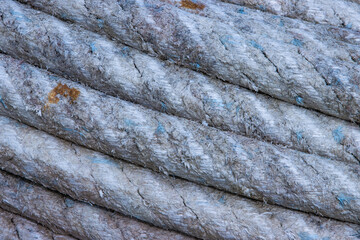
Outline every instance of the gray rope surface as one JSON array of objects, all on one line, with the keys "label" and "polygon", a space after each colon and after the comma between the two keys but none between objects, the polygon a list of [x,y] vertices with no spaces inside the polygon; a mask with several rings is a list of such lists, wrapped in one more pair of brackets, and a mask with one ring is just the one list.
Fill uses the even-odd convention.
[{"label": "gray rope surface", "polygon": [[[314,216],[307,214],[261,203],[171,177],[167,177],[161,174],[117,160],[96,152],[80,147],[4,117],[0,117],[1,124],[0,135],[1,169],[26,178],[79,200],[85,200],[156,225],[164,228],[177,230],[200,238],[211,239],[298,239],[302,236],[318,236],[322,238],[329,237],[333,239],[354,239],[359,225],[351,224]],[[346,199],[342,201],[345,209],[352,204],[352,200]]]},{"label": "gray rope surface", "polygon": [[[105,93],[131,101],[159,111],[197,121],[222,130],[226,130],[289,147],[298,150],[316,154],[326,157],[358,163],[360,158],[360,130],[357,125],[298,107],[216,80],[190,70],[167,64],[154,58],[121,44],[117,44],[101,36],[60,21],[47,15],[27,8],[18,4],[3,3],[3,20],[0,28],[2,32],[1,39],[1,49],[16,57],[20,57],[39,66],[43,67],[63,76],[69,76]],[[35,2],[42,6],[47,6],[55,12],[57,1],[46,4],[40,0]],[[71,10],[76,11],[69,2]],[[66,0],[58,3],[67,4]],[[305,68],[302,72],[309,72]],[[14,12],[19,14],[10,14]]]},{"label": "gray rope surface", "polygon": [[327,114],[349,120],[360,122],[359,104],[360,100],[359,78],[360,54],[359,46],[360,33],[345,28],[339,29],[322,25],[317,25],[296,19],[284,18],[283,25],[279,26],[279,19],[270,14],[249,9],[246,14],[240,14],[238,6],[217,1],[206,1],[203,9],[190,10],[170,1],[151,0],[121,1],[110,0],[102,1],[88,0],[64,1],[60,0],[48,2],[39,0],[37,6],[43,10],[90,29],[107,33],[110,37],[135,48],[218,78],[271,96],[294,104],[321,111]]}]

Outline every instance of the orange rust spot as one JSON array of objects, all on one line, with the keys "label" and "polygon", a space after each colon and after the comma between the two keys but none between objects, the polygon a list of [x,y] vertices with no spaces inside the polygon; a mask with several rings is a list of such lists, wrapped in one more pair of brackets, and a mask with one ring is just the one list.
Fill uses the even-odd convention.
[{"label": "orange rust spot", "polygon": [[181,7],[182,7],[195,10],[203,10],[205,7],[205,5],[201,3],[197,3],[192,1],[193,0],[181,0]]},{"label": "orange rust spot", "polygon": [[52,89],[48,95],[48,101],[45,106],[45,110],[46,109],[48,108],[50,104],[56,104],[58,103],[60,99],[58,96],[59,95],[70,98],[70,103],[72,103],[77,99],[80,94],[80,91],[75,88],[70,88],[65,84],[63,84],[59,83],[53,90]]}]

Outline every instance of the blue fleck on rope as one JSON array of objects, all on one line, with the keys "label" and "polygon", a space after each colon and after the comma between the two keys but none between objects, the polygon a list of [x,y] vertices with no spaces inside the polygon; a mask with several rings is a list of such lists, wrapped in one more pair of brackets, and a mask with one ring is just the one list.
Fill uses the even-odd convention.
[{"label": "blue fleck on rope", "polygon": [[8,108],[1,96],[0,97],[0,101],[4,108],[7,109],[8,109]]}]

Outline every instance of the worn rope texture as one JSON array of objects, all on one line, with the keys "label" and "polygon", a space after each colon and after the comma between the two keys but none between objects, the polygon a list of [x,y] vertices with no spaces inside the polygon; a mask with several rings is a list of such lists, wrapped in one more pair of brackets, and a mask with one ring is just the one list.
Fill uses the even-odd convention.
[{"label": "worn rope texture", "polygon": [[[0,207],[38,222],[57,232],[69,234],[80,239],[98,240],[109,239],[127,240],[132,239],[146,240],[150,239],[159,240],[167,239],[182,240],[190,240],[194,238],[187,237],[181,234],[157,228],[128,217],[125,217],[117,213],[111,212],[95,206],[90,206],[90,204],[77,201],[55,192],[46,189],[23,180],[24,179],[0,171],[0,187],[1,191],[0,200]],[[31,240],[36,238],[27,238]]]},{"label": "worn rope texture", "polygon": [[[357,222],[359,216],[360,190],[356,183],[359,179],[359,165],[346,163],[292,150],[210,128],[197,123],[156,112],[142,107],[104,94],[64,79],[53,79],[44,71],[23,63],[20,67],[8,68],[13,62],[8,57],[0,68],[2,79],[0,92],[7,100],[0,109],[0,113],[20,120],[30,125],[82,145],[149,168],[256,199],[288,207],[348,221]],[[69,97],[59,96],[59,103],[49,103],[49,96],[59,85],[74,89],[81,94],[72,104]],[[354,199],[345,212],[337,197],[344,194]]]},{"label": "worn rope texture", "polygon": [[[305,0],[301,1],[281,0],[223,0],[226,2],[257,9],[263,11],[270,12],[277,15],[300,19],[311,22],[321,24],[327,24],[339,27],[345,27],[356,31],[360,31],[360,4],[359,0]],[[246,10],[239,9],[244,15]],[[29,1],[23,0],[24,3]]]},{"label": "worn rope texture", "polygon": [[218,78],[253,90],[265,93],[273,97],[295,104],[318,110],[330,115],[353,121],[360,121],[359,73],[360,51],[359,45],[360,33],[349,29],[310,23],[303,21],[284,17],[281,27],[275,15],[248,9],[246,14],[240,14],[238,6],[217,1],[207,1],[195,10],[188,10],[176,1],[147,0],[121,1],[111,0],[103,1],[87,0],[66,1],[60,0],[55,1],[35,0],[27,2],[45,11],[81,25],[89,29],[100,31],[121,42],[146,52]]},{"label": "worn rope texture", "polygon": [[1,5],[2,17],[0,28],[1,49],[16,57],[21,57],[37,65],[42,66],[64,76],[69,76],[108,94],[138,103],[153,109],[200,122],[224,130],[228,130],[305,152],[317,154],[325,157],[352,162],[360,162],[360,130],[357,125],[298,107],[278,100],[209,78],[203,75],[187,69],[167,65],[163,62],[120,44],[116,44],[101,36],[67,24],[49,16],[19,5],[8,2]]},{"label": "worn rope texture", "polygon": [[[21,176],[79,200],[84,200],[119,212],[156,225],[164,228],[177,230],[199,238],[208,239],[300,239],[305,236],[314,237],[322,239],[327,237],[331,239],[356,239],[359,225],[342,222],[265,204],[243,198],[189,182],[160,174],[144,168],[113,159],[100,153],[83,148],[17,122],[8,118],[0,117],[1,129],[0,137],[1,169]],[[352,204],[353,200],[341,195],[344,211]]]},{"label": "worn rope texture", "polygon": [[[360,195],[359,176],[360,166],[300,152],[204,126],[198,123],[150,110],[138,105],[106,95],[71,81],[59,78],[54,79],[46,71],[38,69],[26,63],[19,64],[2,54],[1,59],[0,74],[2,78],[0,93],[6,100],[0,108],[0,114],[12,117],[37,128],[84,146],[155,170],[259,200],[338,219],[357,223],[360,215]],[[353,200],[345,209],[337,198],[344,194]],[[64,95],[65,87],[79,93],[77,100]],[[53,102],[52,94],[56,91],[58,102]]]},{"label": "worn rope texture", "polygon": [[[41,240],[74,240],[74,238],[68,236],[57,234],[46,228],[36,223],[24,218],[20,216],[6,211],[0,208],[0,239],[5,240],[30,240],[34,239]],[[14,190],[18,187],[14,185],[14,188],[11,194],[14,196],[15,195]]]}]

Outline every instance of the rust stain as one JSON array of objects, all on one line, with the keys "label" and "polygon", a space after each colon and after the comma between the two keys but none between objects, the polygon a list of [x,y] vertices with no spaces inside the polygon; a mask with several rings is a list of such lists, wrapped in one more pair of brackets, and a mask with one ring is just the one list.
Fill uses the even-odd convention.
[{"label": "rust stain", "polygon": [[48,97],[48,101],[45,106],[45,109],[49,108],[49,105],[52,104],[56,104],[58,103],[60,99],[58,96],[58,95],[71,98],[70,99],[70,103],[73,103],[77,99],[80,94],[80,92],[78,89],[74,88],[70,88],[65,84],[58,83],[58,84],[54,89],[49,92]]},{"label": "rust stain", "polygon": [[194,0],[181,0],[181,7],[182,7],[195,10],[203,10],[205,7],[205,5],[199,2],[200,3],[196,2],[192,1]]}]

